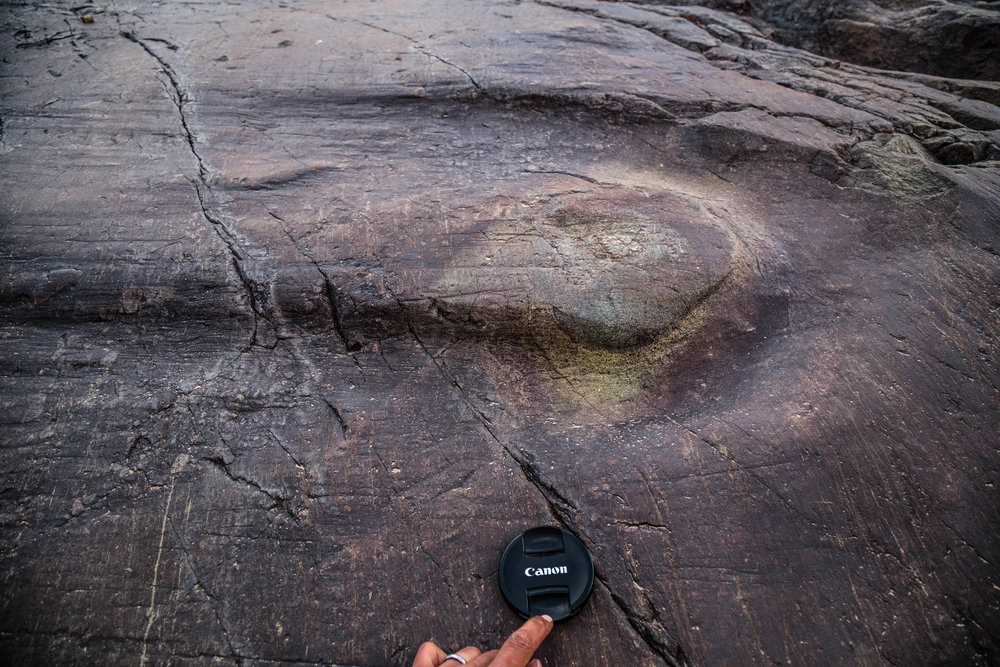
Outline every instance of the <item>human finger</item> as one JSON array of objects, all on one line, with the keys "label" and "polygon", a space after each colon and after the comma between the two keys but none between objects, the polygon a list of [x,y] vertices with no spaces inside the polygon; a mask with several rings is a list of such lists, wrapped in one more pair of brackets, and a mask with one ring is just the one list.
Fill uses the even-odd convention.
[{"label": "human finger", "polygon": [[467,665],[467,667],[489,667],[492,663],[493,660],[499,651],[495,649],[480,654],[477,658],[471,661]]},{"label": "human finger", "polygon": [[425,642],[420,646],[411,667],[438,667],[445,657],[445,652],[432,642]]},{"label": "human finger", "polygon": [[[458,667],[463,664],[467,665],[472,663],[481,653],[477,647],[468,646],[444,657],[444,660],[440,663],[440,667]],[[455,659],[456,656],[461,659]]]},{"label": "human finger", "polygon": [[491,663],[491,667],[526,667],[535,652],[553,627],[553,619],[546,615],[531,618],[511,634],[501,647],[497,655]]}]

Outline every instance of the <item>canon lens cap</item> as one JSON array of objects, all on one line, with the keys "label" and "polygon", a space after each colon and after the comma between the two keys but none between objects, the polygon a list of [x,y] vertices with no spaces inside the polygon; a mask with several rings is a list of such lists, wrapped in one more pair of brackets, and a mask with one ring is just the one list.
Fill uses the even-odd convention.
[{"label": "canon lens cap", "polygon": [[498,570],[500,587],[507,600],[523,618],[546,614],[558,621],[571,617],[581,609],[592,589],[594,572],[592,560],[581,540],[561,528],[552,526],[539,526],[524,531],[508,545],[501,558]]}]

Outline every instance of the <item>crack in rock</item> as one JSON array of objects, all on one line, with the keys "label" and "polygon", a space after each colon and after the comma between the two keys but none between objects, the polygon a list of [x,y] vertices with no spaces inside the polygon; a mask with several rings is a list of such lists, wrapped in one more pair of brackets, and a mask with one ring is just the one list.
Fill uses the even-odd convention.
[{"label": "crack in rock", "polygon": [[[573,518],[580,510],[572,500],[543,478],[529,453],[523,450],[517,451],[498,436],[490,419],[476,407],[459,382],[452,377],[425,345],[412,325],[408,322],[410,332],[420,348],[446,380],[457,389],[463,401],[493,440],[508,454],[518,466],[524,478],[539,492],[546,503],[554,520],[570,532],[577,535],[590,544],[595,543]],[[681,646],[677,642],[673,647],[661,638],[669,636],[652,601],[643,593],[644,598],[653,613],[652,620],[645,618],[632,609],[624,599],[616,593],[607,581],[595,573],[595,577],[608,591],[613,601],[625,616],[629,624],[651,651],[671,667],[689,667],[689,663]]]},{"label": "crack in rock", "polygon": [[[669,636],[658,618],[650,619],[645,618],[630,606],[611,586],[602,576],[595,572],[595,580],[607,591],[613,602],[623,614],[629,624],[653,653],[671,667],[691,667],[681,645],[671,646],[662,640],[661,636]],[[656,615],[656,608],[645,594],[642,596]]]},{"label": "crack in rock", "polygon": [[218,608],[215,598],[203,582],[197,569],[193,558],[185,543],[182,539],[173,522],[172,518],[168,517],[170,529],[179,548],[183,555],[185,565],[194,578],[196,590],[200,590],[205,597],[222,631],[224,640],[230,652],[230,657],[238,667],[242,665],[244,657],[241,651],[237,650],[231,638],[231,633]]},{"label": "crack in rock", "polygon": [[331,322],[335,332],[344,346],[346,352],[350,354],[359,371],[363,372],[355,353],[363,348],[363,337],[360,338],[348,332],[344,324],[344,318],[340,303],[341,293],[328,273],[314,256],[301,247],[289,230],[287,221],[272,210],[264,207],[268,214],[276,221],[297,252],[312,263],[321,277],[323,282],[322,294],[330,310]]},{"label": "crack in rock", "polygon": [[[190,103],[190,98],[181,86],[179,78],[173,67],[150,47],[146,42],[159,40],[144,40],[130,31],[123,30],[118,34],[136,44],[155,60],[169,83],[169,95],[177,110],[184,138],[197,164],[198,170],[198,179],[191,182],[196,194],[202,216],[210,223],[217,236],[225,245],[230,253],[232,266],[242,286],[250,307],[254,327],[244,352],[258,345],[258,334],[261,320],[266,321],[275,333],[277,328],[266,306],[269,300],[269,287],[249,276],[243,264],[244,260],[249,254],[241,245],[236,236],[225,222],[210,212],[204,192],[212,193],[207,178],[209,171],[203,158],[198,151],[186,108]],[[271,350],[276,342],[261,346]]]},{"label": "crack in rock", "polygon": [[[430,51],[425,44],[407,35],[370,23],[354,18],[350,19],[351,20],[372,29],[376,30],[399,37],[415,45],[416,49],[421,53],[438,61],[462,73],[469,81],[475,90],[479,90],[483,89],[480,85],[469,72],[440,56]],[[330,15],[326,16],[335,21],[341,20]]]},{"label": "crack in rock", "polygon": [[281,496],[279,492],[267,489],[256,480],[233,472],[222,456],[210,456],[201,458],[224,474],[232,481],[263,494],[271,501],[271,505],[265,509],[270,510],[281,510],[297,523],[298,519],[297,512],[290,506],[291,496]]}]

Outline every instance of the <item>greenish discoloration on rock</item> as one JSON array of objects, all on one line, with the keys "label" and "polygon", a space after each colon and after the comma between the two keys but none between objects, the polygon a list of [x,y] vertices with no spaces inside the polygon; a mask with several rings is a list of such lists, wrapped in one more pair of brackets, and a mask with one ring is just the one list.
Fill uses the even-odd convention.
[{"label": "greenish discoloration on rock", "polygon": [[575,197],[560,201],[556,209],[542,212],[536,222],[539,235],[531,250],[528,272],[537,299],[550,309],[561,328],[577,343],[611,349],[626,349],[648,344],[670,331],[701,300],[705,298],[728,273],[738,246],[726,228],[697,202],[675,194],[642,195],[629,193],[617,196]]},{"label": "greenish discoloration on rock", "polygon": [[855,164],[863,171],[846,179],[852,185],[875,192],[889,191],[894,197],[903,202],[913,202],[939,195],[954,187],[954,183],[940,172],[941,168],[917,141],[905,135],[897,134],[878,135],[872,143],[863,149]]}]

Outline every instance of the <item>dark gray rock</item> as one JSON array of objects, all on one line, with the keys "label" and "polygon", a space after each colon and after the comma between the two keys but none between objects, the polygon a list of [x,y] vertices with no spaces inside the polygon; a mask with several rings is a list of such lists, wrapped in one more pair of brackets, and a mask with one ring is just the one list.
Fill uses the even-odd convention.
[{"label": "dark gray rock", "polygon": [[943,76],[995,81],[1000,79],[1000,13],[995,2],[968,0],[852,0],[837,2],[809,0],[638,0],[637,4],[684,6],[692,5],[734,12],[749,20],[780,42],[827,56],[863,65]]},{"label": "dark gray rock", "polygon": [[0,293],[0,652],[14,663],[407,665],[424,639],[449,647],[497,645],[519,622],[500,596],[494,573],[501,550],[520,529],[543,522],[565,525],[589,545],[598,568],[594,596],[580,616],[556,629],[540,653],[548,664],[991,664],[998,660],[1000,333],[1000,84],[874,70],[777,44],[763,23],[732,10],[600,2],[443,2],[196,4],[6,4],[2,13]]}]

